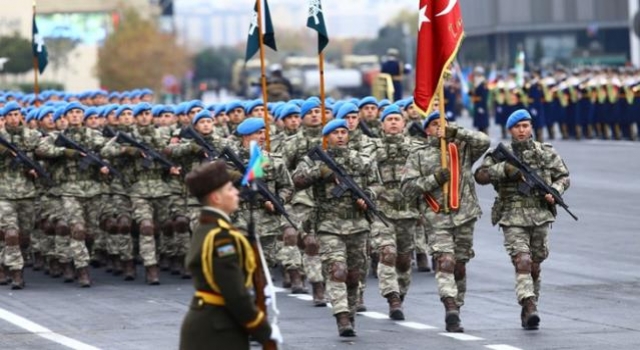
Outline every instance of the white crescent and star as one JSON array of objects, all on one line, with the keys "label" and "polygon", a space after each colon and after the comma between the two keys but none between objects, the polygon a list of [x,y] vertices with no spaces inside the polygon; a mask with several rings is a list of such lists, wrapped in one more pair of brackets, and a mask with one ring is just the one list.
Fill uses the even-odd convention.
[{"label": "white crescent and star", "polygon": [[427,5],[426,5],[421,8],[420,7],[419,15],[419,19],[418,30],[420,30],[422,26],[422,24],[426,22],[430,22],[429,18],[427,16]]},{"label": "white crescent and star", "polygon": [[456,4],[458,0],[449,0],[449,2],[446,8],[441,12],[434,17],[438,17],[446,15],[452,11]]},{"label": "white crescent and star", "polygon": [[[424,6],[420,8],[419,15],[419,19],[418,30],[420,30],[422,26],[423,23],[426,23],[431,22],[427,15],[427,5],[425,4]],[[458,1],[459,0],[447,0],[449,1],[446,8],[444,10],[434,16],[437,17],[444,16],[450,13],[454,8]]]}]

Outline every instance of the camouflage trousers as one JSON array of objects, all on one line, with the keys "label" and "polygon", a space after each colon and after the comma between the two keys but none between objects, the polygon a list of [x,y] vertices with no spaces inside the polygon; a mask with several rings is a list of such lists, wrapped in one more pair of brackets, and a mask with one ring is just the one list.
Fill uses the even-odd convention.
[{"label": "camouflage trousers", "polygon": [[[88,267],[90,256],[86,243],[97,230],[100,208],[100,203],[96,197],[92,198],[84,198],[78,197],[62,196],[60,200],[54,203],[61,205],[60,209],[63,213],[62,220],[68,224],[71,230],[71,235],[56,235],[55,242],[56,256],[61,263],[68,263],[72,261],[77,269]],[[83,227],[88,236],[82,235],[81,230],[77,227]]]},{"label": "camouflage trousers", "polygon": [[414,247],[414,238],[416,235],[416,231],[422,232],[422,228],[415,219],[403,219],[401,220],[390,220],[392,224],[389,228],[376,222],[372,227],[372,248],[378,252],[379,260],[377,271],[380,292],[383,297],[391,293],[396,292],[403,296],[407,294],[411,281],[411,260]]},{"label": "camouflage trousers", "polygon": [[[40,213],[37,218],[41,220],[46,220],[54,225],[58,220],[62,219],[62,212],[56,211],[63,206],[60,204],[61,198],[49,195],[40,197]],[[49,259],[56,259],[55,235],[50,235],[44,234],[43,238],[39,244],[40,248],[39,250]]]},{"label": "camouflage trousers", "polygon": [[100,224],[100,223],[103,218],[103,213],[105,212],[105,208],[110,205],[111,197],[109,194],[102,194],[96,197],[96,199],[98,202],[99,210],[97,218],[97,226],[96,230],[93,234],[92,255],[97,251],[107,252],[108,248],[108,235],[103,229]]},{"label": "camouflage trousers", "polygon": [[[175,230],[170,231],[168,230],[163,230],[163,234],[161,236],[159,248],[159,253],[167,257],[181,257],[186,255],[189,249],[190,241],[191,238],[189,230],[182,232],[178,232]],[[187,218],[191,226],[192,224],[187,204],[185,195],[173,194],[169,198],[169,219],[173,221],[178,217],[183,217]]]},{"label": "camouflage trousers", "polygon": [[[301,252],[301,258],[303,270],[307,280],[311,283],[315,283],[324,282],[324,278],[322,270],[322,261],[317,250],[310,246],[308,248],[305,244],[305,250]],[[315,212],[314,208],[310,206],[302,204],[293,204],[290,211],[296,223],[301,230],[299,239],[303,241],[312,234],[315,238],[315,228],[312,223],[311,217]],[[317,245],[317,238],[315,240]]]},{"label": "camouflage trousers", "polygon": [[11,270],[23,270],[25,258],[21,250],[21,242],[27,242],[35,227],[35,216],[34,199],[6,200],[0,200],[0,229],[3,233],[4,239],[4,247],[0,262],[6,266]]},{"label": "camouflage trousers", "polygon": [[272,267],[276,266],[279,261],[278,256],[280,250],[282,246],[282,242],[278,236],[272,236],[268,236],[260,237],[260,244],[268,266]]},{"label": "camouflage trousers", "polygon": [[333,314],[337,314],[343,312],[349,312],[355,316],[357,303],[359,295],[360,276],[366,273],[367,264],[366,243],[369,232],[364,232],[356,234],[344,235],[338,235],[319,232],[317,235],[320,247],[320,255],[325,276],[327,276],[326,285],[326,291],[329,300],[333,308]]},{"label": "camouflage trousers", "polygon": [[[131,197],[134,221],[139,224],[144,220],[150,221],[156,228],[170,219],[169,210],[167,203],[169,198],[167,197],[151,198]],[[154,235],[142,235],[141,233],[139,240],[139,247],[140,255],[143,261],[144,266],[152,266],[157,264],[157,258],[156,241]]]},{"label": "camouflage trousers", "polygon": [[[123,261],[133,260],[134,256],[134,246],[132,232],[121,232],[119,228],[116,233],[106,234],[106,240],[105,244],[107,253],[112,256],[118,256]],[[114,193],[110,195],[107,201],[103,203],[101,221],[110,218],[118,219],[122,217],[126,217],[131,218],[132,207],[130,198],[126,195]]]},{"label": "camouflage trousers", "polygon": [[427,230],[424,225],[419,225],[414,231],[414,240],[415,250],[416,254],[426,254],[428,250],[428,244],[427,239],[428,235],[426,231]]},{"label": "camouflage trousers", "polygon": [[[549,256],[548,238],[549,224],[531,227],[502,226],[504,237],[504,245],[508,254],[511,256],[514,266],[516,266],[515,283],[516,294],[518,302],[529,297],[534,297],[539,298],[541,283],[541,270],[540,265]],[[531,261],[531,273],[518,273],[517,258],[518,254],[528,254]]]},{"label": "camouflage trousers", "polygon": [[[455,299],[458,306],[464,305],[464,299],[466,292],[466,272],[455,273],[455,270],[464,271],[464,267],[475,255],[473,248],[473,232],[476,221],[475,219],[454,228],[434,228],[428,231],[429,252],[438,262],[438,266],[435,273],[440,299],[451,297]],[[442,266],[441,258],[451,258],[446,265],[451,265],[451,270]]]}]

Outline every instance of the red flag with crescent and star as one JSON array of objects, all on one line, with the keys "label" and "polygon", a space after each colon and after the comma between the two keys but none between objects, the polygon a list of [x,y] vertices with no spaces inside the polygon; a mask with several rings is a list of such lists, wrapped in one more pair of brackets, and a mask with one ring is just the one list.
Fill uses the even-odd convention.
[{"label": "red flag with crescent and star", "polygon": [[414,102],[418,110],[425,114],[429,112],[438,88],[442,88],[443,77],[445,70],[451,63],[456,55],[464,36],[464,26],[458,0],[419,0],[419,12],[418,35],[416,66],[416,87],[414,93]]}]

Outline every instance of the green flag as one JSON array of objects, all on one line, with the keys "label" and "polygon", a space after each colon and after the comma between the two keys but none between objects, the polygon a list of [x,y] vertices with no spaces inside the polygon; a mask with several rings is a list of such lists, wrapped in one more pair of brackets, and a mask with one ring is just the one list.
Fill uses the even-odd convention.
[{"label": "green flag", "polygon": [[[258,52],[259,48],[258,25],[258,18],[257,7],[260,0],[256,0],[249,30],[245,59],[245,62],[249,60]],[[272,23],[267,0],[263,0],[265,5],[261,8],[265,19],[265,24],[263,27],[264,34],[263,35],[263,44],[277,51],[274,28]]]},{"label": "green flag", "polygon": [[322,7],[321,0],[309,0],[308,13],[307,27],[317,31],[318,33],[318,53],[321,53],[327,45],[329,41],[328,33],[327,33]]},{"label": "green flag", "polygon": [[42,74],[46,67],[48,63],[48,53],[42,36],[39,34],[36,22],[35,14],[34,13],[32,24],[32,45],[33,57],[38,59],[38,68],[40,73]]}]

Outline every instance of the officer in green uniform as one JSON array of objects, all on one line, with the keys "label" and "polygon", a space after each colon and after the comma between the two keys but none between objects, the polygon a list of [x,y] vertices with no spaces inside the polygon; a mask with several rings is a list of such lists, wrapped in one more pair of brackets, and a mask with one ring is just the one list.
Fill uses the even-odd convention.
[{"label": "officer in green uniform", "polygon": [[248,241],[241,233],[231,226],[229,216],[238,209],[239,202],[238,191],[233,185],[234,177],[231,173],[227,172],[225,162],[217,161],[196,168],[188,174],[185,181],[190,193],[197,198],[203,206],[200,214],[199,225],[193,235],[189,252],[186,258],[186,266],[191,273],[196,291],[182,325],[180,340],[180,350],[189,350],[222,348],[231,350],[240,349],[250,349],[249,336],[262,343],[272,340],[281,342],[282,338],[276,325],[270,326],[264,312],[258,310],[249,291],[253,286],[253,275],[256,271],[256,264],[253,251]]}]

